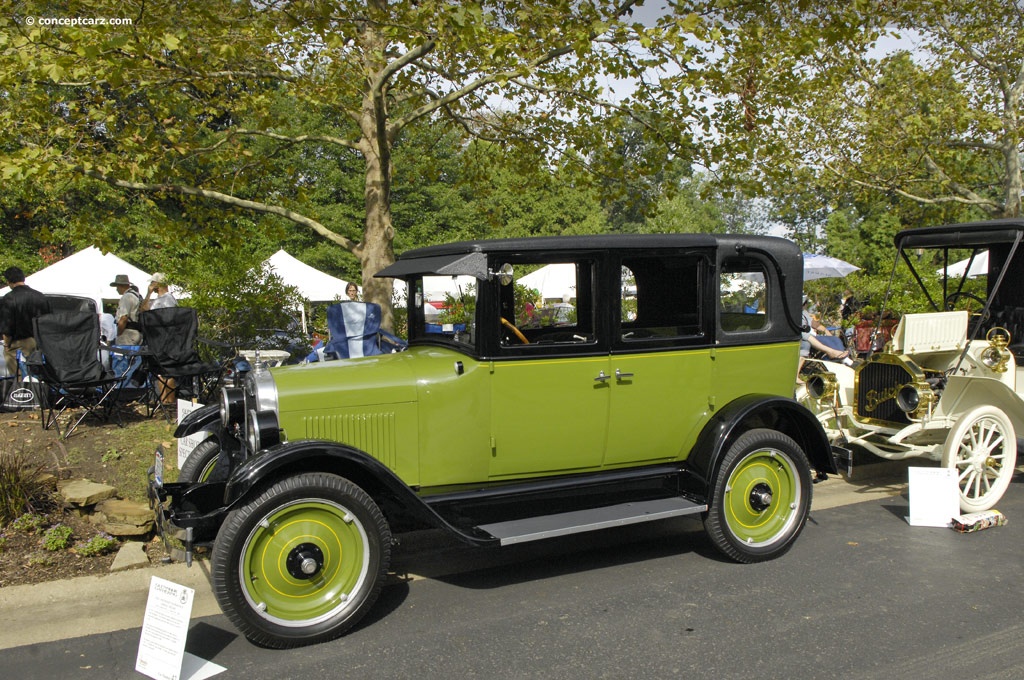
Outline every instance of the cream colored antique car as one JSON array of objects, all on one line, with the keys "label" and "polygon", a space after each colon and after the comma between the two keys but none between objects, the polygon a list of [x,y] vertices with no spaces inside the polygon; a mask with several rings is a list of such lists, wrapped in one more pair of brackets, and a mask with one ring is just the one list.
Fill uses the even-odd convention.
[{"label": "cream colored antique car", "polygon": [[[1017,251],[1024,234],[1023,220],[996,221],[909,230],[896,235],[897,267],[902,262],[914,270],[916,262],[935,262],[921,254],[931,249],[971,253],[962,276],[940,276],[941,297],[924,282],[933,278],[913,273],[938,311],[903,315],[883,350],[869,355],[865,361],[852,367],[813,359],[805,363],[796,397],[816,414],[834,445],[865,450],[890,461],[918,457],[933,460],[957,470],[961,510],[970,513],[992,508],[1008,488],[1017,463],[1017,434],[1024,432],[1024,370],[1015,343],[1024,330],[1024,253]],[[987,255],[990,265],[979,273],[988,279],[982,291],[966,292],[965,285]],[[953,269],[944,265],[940,274]],[[973,306],[970,311],[956,307]]]}]

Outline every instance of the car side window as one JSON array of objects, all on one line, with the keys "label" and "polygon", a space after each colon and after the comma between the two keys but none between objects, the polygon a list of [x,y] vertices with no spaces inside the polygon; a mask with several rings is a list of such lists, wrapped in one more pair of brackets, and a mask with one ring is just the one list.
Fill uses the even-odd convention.
[{"label": "car side window", "polygon": [[702,272],[706,271],[705,259],[697,254],[661,255],[654,256],[630,256],[622,259],[619,278],[620,298],[619,323],[619,341],[627,345],[661,340],[692,339],[704,336],[704,308],[702,290]]},{"label": "car side window", "polygon": [[422,320],[422,332],[420,336],[438,342],[469,346],[474,346],[476,327],[476,314],[478,282],[473,276],[424,276],[417,283],[415,304]]},{"label": "car side window", "polygon": [[769,298],[767,287],[768,280],[764,266],[761,262],[748,258],[733,258],[725,261],[721,269],[719,280],[719,317],[722,331],[728,333],[738,333],[764,330],[768,324],[766,302]]},{"label": "car side window", "polygon": [[541,352],[544,346],[576,346],[591,345],[596,341],[594,299],[595,263],[591,260],[564,260],[541,263],[527,263],[511,261],[515,275],[511,285],[501,286],[501,347],[530,352]]}]

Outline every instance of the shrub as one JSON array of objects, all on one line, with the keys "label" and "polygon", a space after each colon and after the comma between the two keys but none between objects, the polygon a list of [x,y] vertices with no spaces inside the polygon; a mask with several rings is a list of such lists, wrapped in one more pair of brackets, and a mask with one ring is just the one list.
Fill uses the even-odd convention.
[{"label": "shrub", "polygon": [[17,531],[29,534],[38,534],[42,532],[46,522],[45,517],[32,513],[26,513],[19,516],[10,523],[10,528]]},{"label": "shrub", "polygon": [[112,551],[118,546],[118,540],[107,534],[99,534],[92,537],[89,541],[76,545],[75,550],[79,555],[86,557],[93,557],[102,555]]},{"label": "shrub", "polygon": [[67,549],[69,547],[72,534],[72,528],[62,524],[58,524],[48,529],[44,534],[43,543],[45,549],[51,552]]},{"label": "shrub", "polygon": [[24,454],[0,451],[0,526],[26,513],[43,507],[51,503],[51,494],[48,486],[42,475],[44,468],[27,464]]}]

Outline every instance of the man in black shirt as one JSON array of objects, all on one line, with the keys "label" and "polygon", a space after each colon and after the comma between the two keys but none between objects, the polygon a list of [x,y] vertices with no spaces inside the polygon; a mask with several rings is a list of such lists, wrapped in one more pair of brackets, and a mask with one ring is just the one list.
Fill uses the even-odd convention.
[{"label": "man in black shirt", "polygon": [[27,357],[36,347],[33,331],[33,319],[50,311],[49,301],[44,295],[25,284],[25,275],[19,267],[10,267],[2,273],[10,288],[8,294],[0,299],[0,325],[4,342],[4,357],[8,376],[14,376],[17,372],[17,350],[21,349],[23,356]]}]

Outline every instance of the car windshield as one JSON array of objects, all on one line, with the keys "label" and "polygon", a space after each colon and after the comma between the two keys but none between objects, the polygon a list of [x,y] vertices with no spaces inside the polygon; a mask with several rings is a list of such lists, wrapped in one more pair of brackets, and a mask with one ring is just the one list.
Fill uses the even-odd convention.
[{"label": "car windshield", "polygon": [[426,275],[412,280],[413,304],[410,310],[413,316],[410,320],[410,339],[418,339],[464,346],[473,346],[475,337],[478,281],[475,277],[466,275],[452,276]]}]

